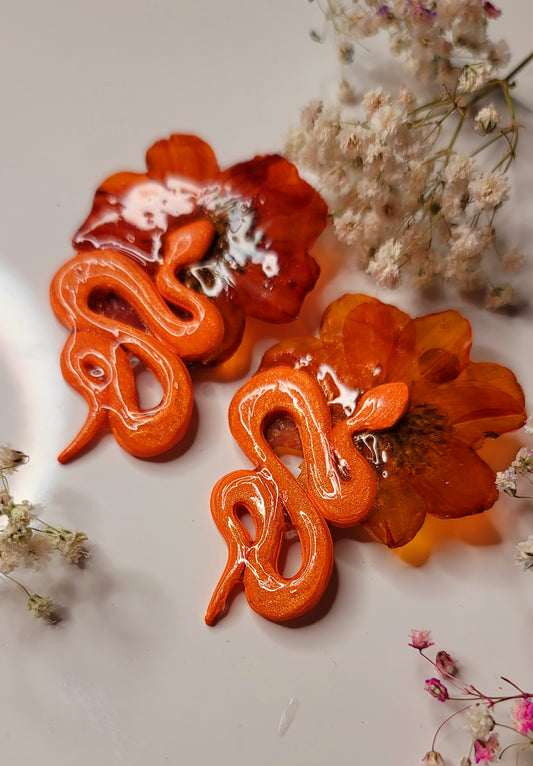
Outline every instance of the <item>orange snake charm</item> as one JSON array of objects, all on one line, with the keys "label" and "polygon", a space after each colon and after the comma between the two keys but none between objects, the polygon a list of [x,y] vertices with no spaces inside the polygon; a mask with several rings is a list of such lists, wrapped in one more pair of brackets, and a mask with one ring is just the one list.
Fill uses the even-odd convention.
[{"label": "orange snake charm", "polygon": [[[79,253],[58,271],[51,285],[51,303],[57,318],[72,332],[63,350],[61,364],[64,377],[87,401],[89,412],[84,425],[72,442],[59,456],[60,462],[66,462],[82,449],[104,426],[109,425],[119,445],[136,457],[153,457],[171,448],[182,439],[190,421],[193,400],[191,379],[183,361],[199,360],[215,350],[222,340],[224,332],[223,321],[216,307],[205,297],[186,288],[176,277],[178,270],[203,258],[212,241],[215,231],[209,222],[201,220],[171,232],[166,241],[163,261],[153,282],[146,272],[129,257],[115,251],[97,250]],[[91,296],[97,291],[116,295],[134,309],[146,329],[141,329],[98,313],[90,307]],[[159,404],[148,409],[141,409],[131,362],[132,357],[138,358],[160,383],[163,393]],[[165,301],[181,313],[174,313]]]},{"label": "orange snake charm", "polygon": [[[408,405],[408,388],[403,382],[379,385],[362,396],[354,413],[333,427],[327,402],[317,382],[304,371],[287,367],[274,367],[253,376],[237,393],[230,406],[229,421],[233,436],[256,468],[251,471],[241,470],[226,475],[214,487],[211,498],[211,510],[215,523],[228,544],[228,561],[207,609],[205,620],[210,626],[223,611],[230,592],[242,581],[248,602],[256,612],[273,621],[286,621],[300,616],[316,605],[328,584],[333,564],[333,543],[327,521],[339,526],[351,526],[363,520],[371,508],[376,492],[376,481],[372,467],[352,443],[353,433],[391,428],[406,412]],[[299,431],[305,467],[306,485],[301,484],[276,455],[266,440],[263,429],[274,416],[281,415],[291,417]],[[289,526],[295,529],[300,539],[302,558],[300,569],[293,577],[286,578],[279,572],[279,558],[285,532]],[[254,539],[238,516],[243,508],[249,513],[255,525]]]}]

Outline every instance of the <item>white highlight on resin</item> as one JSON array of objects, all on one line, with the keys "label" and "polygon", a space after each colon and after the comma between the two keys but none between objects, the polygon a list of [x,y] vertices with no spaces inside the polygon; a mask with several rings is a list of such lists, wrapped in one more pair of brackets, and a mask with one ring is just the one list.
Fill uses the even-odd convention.
[{"label": "white highlight on resin", "polygon": [[121,200],[123,219],[141,230],[149,230],[156,228],[165,231],[168,224],[168,216],[180,217],[178,216],[193,213],[195,205],[194,199],[198,189],[196,185],[183,179],[168,177],[165,185],[156,181],[147,181],[133,185]]},{"label": "white highlight on resin", "polygon": [[278,728],[278,732],[280,736],[284,736],[287,731],[291,725],[293,721],[297,711],[299,704],[295,698],[291,698],[287,706],[281,715]]},{"label": "white highlight on resin", "polygon": [[331,378],[338,391],[338,395],[328,403],[331,405],[336,404],[340,404],[348,417],[353,414],[356,408],[360,392],[358,389],[352,389],[343,383],[338,376],[335,370],[329,365],[324,363],[319,366],[317,377],[319,381],[323,381],[328,376]]}]

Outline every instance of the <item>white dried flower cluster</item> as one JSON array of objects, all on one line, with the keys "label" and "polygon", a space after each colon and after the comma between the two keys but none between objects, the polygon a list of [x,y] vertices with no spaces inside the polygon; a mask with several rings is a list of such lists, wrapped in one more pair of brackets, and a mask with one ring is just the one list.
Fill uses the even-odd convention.
[{"label": "white dried flower cluster", "polygon": [[505,470],[496,473],[496,484],[498,491],[517,497],[517,482],[522,476],[529,480],[529,474],[533,474],[533,450],[526,447],[521,447],[518,451],[510,466]]},{"label": "white dried flower cluster", "polygon": [[514,553],[515,563],[519,566],[521,566],[525,569],[533,569],[533,535],[529,535],[527,539],[518,543],[515,548],[515,555]]},{"label": "white dried flower cluster", "polygon": [[496,486],[499,491],[512,495],[516,495],[516,484],[517,476],[516,471],[510,467],[502,471],[496,472]]},{"label": "white dried flower cluster", "polygon": [[495,721],[491,713],[492,708],[486,700],[483,700],[470,706],[466,711],[465,716],[467,721],[464,727],[472,735],[474,739],[486,740],[494,727]]},{"label": "white dried flower cluster", "polygon": [[518,451],[514,459],[511,464],[511,466],[517,473],[525,475],[533,472],[533,450],[526,447],[521,447]]},{"label": "white dried flower cluster", "polygon": [[[327,0],[325,12],[327,21],[333,28],[339,57],[344,64],[350,64],[354,57],[354,47],[358,41],[383,31],[388,36],[391,54],[401,57],[410,72],[427,84],[434,82],[455,88],[459,80],[461,91],[470,92],[479,88],[493,76],[498,68],[509,63],[509,50],[504,41],[494,43],[487,37],[487,22],[500,16],[500,10],[491,2],[483,0],[388,0]],[[320,36],[315,33],[314,38],[320,40]]]},{"label": "white dried flower cluster", "polygon": [[[533,473],[533,450],[527,447],[521,447],[516,454],[515,458],[507,469],[496,474],[496,485],[498,490],[514,497],[532,497],[529,495],[518,495],[518,483],[521,479],[525,482],[533,483],[532,477]],[[533,569],[533,535],[530,535],[526,540],[518,543],[515,548],[515,563],[525,569]],[[531,422],[531,416],[524,427],[527,432],[532,433]]]},{"label": "white dried flower cluster", "polygon": [[53,621],[53,603],[51,599],[34,593],[12,576],[13,571],[21,566],[28,568],[39,568],[46,565],[54,551],[59,551],[70,563],[77,563],[89,554],[84,546],[88,539],[84,532],[52,526],[38,519],[33,505],[27,501],[16,502],[11,494],[6,476],[28,461],[27,456],[7,445],[0,445],[0,574],[20,587],[26,593],[28,609],[37,617],[45,617]]},{"label": "white dried flower cluster", "polygon": [[[437,277],[455,283],[462,292],[486,291],[488,304],[497,309],[512,301],[512,288],[508,284],[488,286],[483,260],[495,244],[494,213],[509,197],[508,179],[501,167],[483,173],[473,158],[454,151],[456,135],[443,147],[439,144],[442,111],[459,109],[450,94],[419,108],[412,92],[403,86],[397,98],[379,87],[365,94],[363,102],[364,119],[345,121],[339,110],[315,100],[302,110],[300,125],[290,131],[286,146],[286,154],[302,171],[311,173],[319,190],[328,204],[338,238],[352,247],[358,261],[382,286],[395,287],[400,283],[403,273],[409,273],[416,286],[426,287]],[[523,256],[514,248],[500,257],[508,271],[518,268]],[[477,114],[484,131],[489,132],[490,124],[500,122],[491,106]],[[501,136],[511,134],[516,125],[512,124],[501,131]],[[500,164],[510,159],[507,153]]]}]

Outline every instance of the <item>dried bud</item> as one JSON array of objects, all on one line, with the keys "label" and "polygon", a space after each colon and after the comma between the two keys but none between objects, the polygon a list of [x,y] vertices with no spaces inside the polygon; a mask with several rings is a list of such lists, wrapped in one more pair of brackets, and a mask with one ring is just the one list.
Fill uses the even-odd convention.
[{"label": "dried bud", "polygon": [[14,472],[20,466],[26,464],[29,458],[23,452],[14,449],[8,444],[0,445],[0,469],[7,474]]},{"label": "dried bud", "polygon": [[428,766],[444,766],[444,761],[441,755],[436,751],[432,750],[427,753],[422,760]]},{"label": "dried bud", "polygon": [[356,101],[356,94],[354,88],[344,79],[342,79],[338,87],[338,97],[339,101],[343,104],[354,104]]},{"label": "dried bud", "polygon": [[485,62],[478,62],[480,63],[468,64],[463,68],[457,86],[458,91],[463,92],[470,93],[474,92],[483,86],[490,78],[492,71],[490,65]]},{"label": "dried bud", "polygon": [[339,46],[338,53],[341,63],[345,64],[349,64],[353,63],[354,59],[354,48],[352,44],[344,43]]},{"label": "dried bud", "polygon": [[499,17],[502,13],[500,9],[499,9],[491,2],[486,0],[483,4],[483,9],[487,17],[494,19]]},{"label": "dried bud", "polygon": [[431,696],[440,701],[443,702],[447,700],[449,696],[447,689],[439,680],[435,678],[426,679],[424,689],[429,692]]},{"label": "dried bud", "polygon": [[481,109],[478,113],[475,118],[476,127],[477,131],[483,135],[493,132],[498,127],[500,119],[499,115],[494,106],[491,103],[490,105]]},{"label": "dried bud", "polygon": [[456,661],[450,654],[442,650],[437,653],[436,658],[436,666],[440,673],[444,676],[454,676],[457,671]]},{"label": "dried bud", "polygon": [[54,622],[53,611],[54,604],[50,598],[41,596],[35,593],[28,596],[27,607],[36,617],[47,619],[52,622]]}]

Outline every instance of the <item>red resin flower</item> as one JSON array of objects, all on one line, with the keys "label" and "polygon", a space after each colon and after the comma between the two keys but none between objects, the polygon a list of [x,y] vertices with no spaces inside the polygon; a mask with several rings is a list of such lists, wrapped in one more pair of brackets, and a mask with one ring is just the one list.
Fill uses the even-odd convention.
[{"label": "red resin flower", "polygon": [[[471,330],[469,323],[458,312],[446,311],[412,319],[400,310],[363,295],[346,295],[329,306],[323,317],[319,336],[284,340],[265,353],[261,368],[286,365],[304,369],[318,380],[329,402],[333,423],[352,414],[360,395],[379,384],[401,381],[407,384],[410,394],[408,414],[390,430],[354,436],[354,443],[373,465],[378,485],[376,499],[364,526],[373,538],[391,547],[404,545],[412,539],[420,528],[427,513],[443,518],[454,518],[480,512],[492,506],[498,497],[494,473],[476,452],[487,436],[494,437],[521,426],[525,419],[523,392],[509,369],[493,363],[470,362]],[[290,420],[278,419],[267,429],[267,438],[273,447],[299,451],[298,432]]]},{"label": "red resin flower", "polygon": [[217,235],[211,248],[200,261],[186,269],[179,277],[186,285],[211,297],[225,318],[226,334],[222,355],[226,356],[236,348],[242,335],[245,314],[270,322],[287,322],[298,316],[304,296],[315,286],[320,267],[308,252],[327,223],[327,207],[316,191],[300,178],[294,166],[279,155],[260,156],[221,171],[210,145],[195,136],[173,135],[168,139],[158,141],[146,152],[147,173],[121,172],[106,179],[97,190],[90,215],[74,236],[73,243],[77,250],[92,248],[116,250],[133,257],[152,272],[160,261],[167,235],[192,220],[207,219],[214,225]]}]

